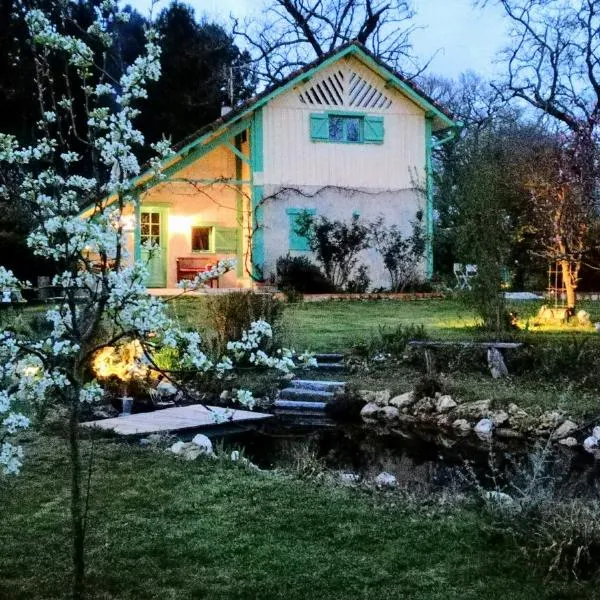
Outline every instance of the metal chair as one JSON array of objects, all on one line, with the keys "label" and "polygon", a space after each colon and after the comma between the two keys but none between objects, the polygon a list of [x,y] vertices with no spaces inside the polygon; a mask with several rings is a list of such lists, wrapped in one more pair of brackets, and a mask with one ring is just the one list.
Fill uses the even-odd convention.
[{"label": "metal chair", "polygon": [[465,274],[464,265],[461,263],[453,263],[453,273],[457,279],[456,289],[464,289],[468,284],[465,278]]},{"label": "metal chair", "polygon": [[478,265],[472,264],[465,265],[464,277],[465,285],[470,291],[472,288],[470,281],[477,276],[478,271],[476,266]]}]

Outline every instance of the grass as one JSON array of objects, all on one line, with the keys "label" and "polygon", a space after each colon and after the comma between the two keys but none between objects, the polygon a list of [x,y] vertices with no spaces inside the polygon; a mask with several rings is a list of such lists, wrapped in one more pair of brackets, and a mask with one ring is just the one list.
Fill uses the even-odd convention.
[{"label": "grass", "polygon": [[[397,496],[316,484],[284,476],[259,475],[219,461],[184,462],[172,456],[108,440],[97,441],[88,536],[88,597],[92,599],[210,599],[401,598],[416,600],[572,599],[595,598],[593,588],[577,585],[543,584],[510,541],[492,534],[476,511],[457,507],[444,508],[424,500],[420,505],[401,502]],[[44,437],[29,442],[26,468],[18,478],[0,481],[0,553],[0,598],[29,600],[65,598],[69,588],[68,469],[64,439]]]},{"label": "grass", "polygon": [[[284,315],[284,323],[290,344],[298,348],[309,348],[314,351],[344,351],[358,342],[366,341],[378,333],[380,327],[392,329],[400,325],[423,325],[431,338],[450,341],[482,338],[489,339],[489,335],[478,331],[476,315],[461,300],[449,299],[423,299],[411,301],[335,301],[295,304],[287,306]],[[596,336],[595,330],[574,324],[563,327],[552,326],[532,327],[532,320],[542,305],[541,301],[525,301],[509,306],[519,315],[519,326],[540,339],[559,339],[568,337],[574,334]],[[593,321],[600,320],[600,303],[582,303],[581,308],[589,311]]]}]

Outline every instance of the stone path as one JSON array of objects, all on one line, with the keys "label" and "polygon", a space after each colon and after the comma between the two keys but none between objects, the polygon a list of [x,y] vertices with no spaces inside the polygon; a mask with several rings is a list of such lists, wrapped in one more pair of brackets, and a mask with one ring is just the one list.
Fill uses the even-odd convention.
[{"label": "stone path", "polygon": [[274,415],[252,411],[236,410],[229,410],[222,408],[197,404],[188,406],[171,408],[162,410],[82,423],[82,427],[89,427],[112,431],[121,435],[129,435],[183,431],[208,428],[226,424],[238,424],[270,418]]}]

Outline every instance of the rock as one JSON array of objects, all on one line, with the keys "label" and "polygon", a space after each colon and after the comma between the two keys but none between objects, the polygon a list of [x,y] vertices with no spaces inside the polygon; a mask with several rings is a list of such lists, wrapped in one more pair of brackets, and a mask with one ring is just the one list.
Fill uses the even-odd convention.
[{"label": "rock", "polygon": [[361,410],[360,414],[362,419],[366,421],[377,421],[381,407],[374,403],[367,403]]},{"label": "rock", "polygon": [[390,390],[375,391],[371,390],[361,390],[358,395],[367,403],[373,403],[377,404],[381,406],[388,404],[391,398],[391,394]]},{"label": "rock", "polygon": [[381,472],[375,479],[375,483],[377,487],[384,488],[384,487],[391,488],[397,486],[397,480],[395,476],[387,472]]},{"label": "rock", "polygon": [[559,440],[559,444],[569,447],[574,447],[578,445],[576,438],[572,437],[567,437]]},{"label": "rock", "polygon": [[441,428],[447,428],[451,426],[453,422],[453,420],[451,416],[447,414],[441,414],[437,417],[436,422],[437,426]]},{"label": "rock", "polygon": [[497,410],[499,411],[494,411],[490,413],[490,418],[493,423],[495,428],[501,427],[509,422],[509,417],[508,413],[502,410]]},{"label": "rock", "polygon": [[596,426],[593,428],[592,435],[595,437],[599,439],[600,439],[600,426]]},{"label": "rock", "polygon": [[567,419],[554,431],[551,437],[555,440],[559,440],[568,437],[578,429],[577,424],[572,421]]},{"label": "rock", "polygon": [[223,390],[225,391],[222,391],[219,397],[221,400],[226,401],[224,400],[229,400],[231,396],[230,392],[227,390]]},{"label": "rock", "polygon": [[256,470],[260,470],[258,466],[253,463],[247,458],[242,456],[238,450],[235,450],[231,452],[230,458],[232,462],[239,462],[248,468]]},{"label": "rock", "polygon": [[508,407],[508,412],[510,416],[529,416],[527,415],[529,414],[516,404],[514,403],[510,403]]},{"label": "rock", "polygon": [[512,427],[517,429],[522,432],[528,432],[534,425],[534,419],[524,410],[514,403],[510,403],[508,408],[509,420]]},{"label": "rock", "polygon": [[175,442],[170,448],[170,451],[175,454],[180,454],[184,448],[185,444],[183,441],[177,441],[179,442]]},{"label": "rock", "polygon": [[408,408],[414,404],[417,400],[414,393],[412,391],[394,397],[389,401],[389,405],[393,406],[401,410],[405,408]]},{"label": "rock", "polygon": [[594,452],[598,447],[599,443],[599,439],[593,436],[589,436],[584,440],[583,445],[584,449],[589,452]]},{"label": "rock", "polygon": [[358,474],[352,473],[340,473],[340,479],[343,483],[350,484],[358,483],[360,481],[360,477]]},{"label": "rock", "polygon": [[522,433],[513,429],[507,428],[498,428],[493,431],[497,437],[507,439],[522,439],[526,436]]},{"label": "rock", "polygon": [[560,424],[564,421],[564,417],[562,413],[558,411],[547,411],[541,415],[538,421],[538,432],[542,433],[550,429],[554,429],[558,428]]},{"label": "rock", "polygon": [[576,315],[577,320],[580,326],[588,327],[591,326],[591,322],[590,315],[587,311],[583,310],[579,310]]},{"label": "rock", "polygon": [[399,420],[399,412],[398,408],[391,406],[384,406],[379,412],[379,417],[388,422],[394,422]]},{"label": "rock", "polygon": [[452,423],[452,427],[458,431],[461,432],[465,433],[470,431],[471,430],[471,426],[467,420],[465,419],[457,419]]},{"label": "rock", "polygon": [[488,366],[494,379],[503,378],[508,376],[508,370],[505,364],[504,359],[502,353],[498,349],[494,347],[490,347],[487,351],[487,358]]},{"label": "rock", "polygon": [[151,445],[151,443],[149,439],[147,438],[143,438],[139,440],[139,445],[143,447],[147,447]]},{"label": "rock", "polygon": [[162,396],[167,397],[177,396],[178,389],[170,382],[166,380],[162,380],[156,387],[156,391]]},{"label": "rock", "polygon": [[93,419],[98,420],[119,417],[119,411],[115,409],[112,405],[105,405],[103,406],[97,407],[93,409],[92,414]]},{"label": "rock", "polygon": [[192,444],[200,448],[201,452],[205,454],[212,455],[213,453],[213,446],[211,440],[205,435],[201,434],[197,434],[192,440]]},{"label": "rock", "polygon": [[200,446],[192,444],[186,444],[183,448],[180,454],[184,459],[189,461],[198,459],[197,458],[205,453]]},{"label": "rock", "polygon": [[422,414],[434,412],[435,408],[435,401],[430,398],[422,398],[415,403],[413,407],[413,414]]},{"label": "rock", "polygon": [[457,405],[456,401],[454,401],[452,397],[448,395],[443,395],[436,399],[435,405],[436,411],[442,413],[447,412],[455,408]]},{"label": "rock", "polygon": [[491,400],[487,399],[478,401],[460,404],[456,409],[456,414],[460,417],[474,420],[483,418],[489,416],[490,410]]},{"label": "rock", "polygon": [[476,434],[486,436],[491,435],[494,429],[494,424],[491,419],[483,418],[475,425],[474,430]]}]

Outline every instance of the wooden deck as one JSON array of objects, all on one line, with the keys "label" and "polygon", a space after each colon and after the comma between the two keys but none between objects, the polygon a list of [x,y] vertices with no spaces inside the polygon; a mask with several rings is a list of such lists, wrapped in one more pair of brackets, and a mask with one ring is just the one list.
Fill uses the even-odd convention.
[{"label": "wooden deck", "polygon": [[239,424],[271,418],[271,414],[239,410],[234,410],[197,404],[192,406],[178,407],[131,415],[82,423],[82,427],[91,427],[114,432],[121,435],[132,435],[173,432],[221,426],[225,424]]}]

